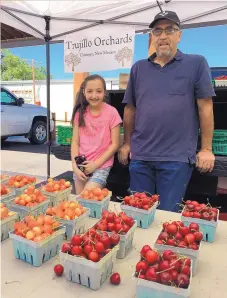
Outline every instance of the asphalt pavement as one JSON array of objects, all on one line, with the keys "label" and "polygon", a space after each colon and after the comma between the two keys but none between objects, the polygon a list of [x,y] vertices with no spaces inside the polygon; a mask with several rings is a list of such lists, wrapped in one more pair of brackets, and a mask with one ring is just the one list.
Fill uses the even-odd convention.
[{"label": "asphalt pavement", "polygon": [[[22,174],[41,176],[39,178],[46,177],[47,173],[47,145],[32,145],[26,138],[22,137],[10,137],[2,144],[1,151],[1,168],[0,166],[2,172],[17,173],[24,173]],[[52,153],[50,158],[51,162],[51,177],[54,177],[68,171],[71,171],[71,162],[57,159]]]}]

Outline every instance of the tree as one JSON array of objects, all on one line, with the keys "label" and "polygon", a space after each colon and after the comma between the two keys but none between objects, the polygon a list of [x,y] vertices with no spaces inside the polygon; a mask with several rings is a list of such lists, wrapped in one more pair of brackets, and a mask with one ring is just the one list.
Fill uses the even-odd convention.
[{"label": "tree", "polygon": [[115,60],[116,60],[120,63],[122,63],[122,67],[124,67],[124,60],[127,59],[125,60],[130,61],[132,58],[132,50],[130,48],[126,47],[125,47],[120,50],[118,50],[118,52],[115,56]]},{"label": "tree", "polygon": [[[20,80],[32,80],[32,68],[30,64],[21,58],[13,54],[8,50],[3,49],[1,55],[1,80],[3,81]],[[42,80],[46,79],[46,69],[42,66],[37,67],[37,65],[34,70],[35,72],[35,79],[38,80]]]},{"label": "tree", "polygon": [[81,59],[76,53],[76,55],[72,53],[68,54],[65,58],[65,64],[66,62],[67,66],[70,66],[72,63],[72,71],[73,73],[75,69],[75,65],[76,66],[81,63]]}]

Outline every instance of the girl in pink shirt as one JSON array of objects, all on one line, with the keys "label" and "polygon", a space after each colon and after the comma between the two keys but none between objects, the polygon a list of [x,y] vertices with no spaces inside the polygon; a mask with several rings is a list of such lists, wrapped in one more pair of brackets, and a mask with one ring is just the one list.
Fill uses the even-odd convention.
[{"label": "girl in pink shirt", "polygon": [[[100,187],[101,188],[105,187],[108,176],[114,161],[114,154],[119,149],[120,141],[120,125],[122,121],[116,109],[104,102],[106,94],[106,84],[104,79],[98,75],[89,75],[84,81],[81,86],[73,112],[72,121],[73,119],[73,137],[71,147],[71,156],[74,175],[76,193],[79,194],[83,191],[84,187],[88,189]],[[84,172],[79,169],[74,158],[80,155],[85,155],[87,161],[83,162]]]}]

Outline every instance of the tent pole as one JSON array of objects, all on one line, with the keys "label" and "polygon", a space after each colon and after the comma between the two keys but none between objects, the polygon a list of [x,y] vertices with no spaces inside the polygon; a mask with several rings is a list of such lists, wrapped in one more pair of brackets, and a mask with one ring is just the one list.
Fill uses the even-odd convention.
[{"label": "tent pole", "polygon": [[[150,9],[156,8],[159,5],[157,4],[154,4],[147,6],[130,12],[120,15],[104,20],[94,20],[94,23],[72,30],[62,33],[52,36],[52,39],[58,38],[66,35],[86,29],[88,29],[97,26],[101,24],[108,23],[113,23],[114,25],[114,21],[118,20],[120,18],[128,16]],[[126,24],[136,25],[136,23],[134,23],[120,22],[119,20],[118,24],[122,24],[124,23],[126,26]],[[52,18],[54,19],[63,20],[64,18],[60,18],[54,17]],[[149,24],[140,23],[143,25],[147,25],[148,26]],[[70,18],[66,18],[64,19],[69,20],[70,20]],[[72,18],[71,20],[73,20]],[[74,20],[76,20],[75,18]],[[86,21],[88,21],[87,19]],[[162,3],[161,4],[162,6]],[[116,22],[115,23],[116,25]]]},{"label": "tent pole", "polygon": [[50,156],[51,148],[50,129],[50,39],[51,41],[50,32],[50,17],[48,16],[44,16],[44,17],[46,24],[46,33],[45,37],[46,47],[46,69],[47,73],[46,78],[47,106],[47,147],[48,145],[47,152],[47,178],[51,177],[50,176]]},{"label": "tent pole", "polygon": [[28,23],[23,20],[19,17],[14,14],[10,11],[7,10],[3,7],[1,7],[2,10],[6,12],[6,13],[10,15],[17,20],[25,25],[29,28],[30,28],[39,34],[44,37],[45,35],[40,31]]},{"label": "tent pole", "polygon": [[10,11],[12,11],[17,12],[28,15],[36,17],[41,18],[43,19],[43,15],[36,14],[34,13],[28,12],[21,10],[6,6],[2,5],[1,8],[2,10],[7,11],[5,10]]}]

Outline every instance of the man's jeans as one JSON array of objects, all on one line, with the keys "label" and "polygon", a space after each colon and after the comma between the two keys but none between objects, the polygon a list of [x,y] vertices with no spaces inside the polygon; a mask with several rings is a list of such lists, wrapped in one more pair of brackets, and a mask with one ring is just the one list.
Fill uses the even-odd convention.
[{"label": "man's jeans", "polygon": [[129,168],[130,174],[130,190],[132,191],[141,192],[146,191],[152,194],[156,193],[160,195],[160,202],[159,209],[169,211],[178,212],[180,208],[177,203],[180,203],[184,195],[192,173],[193,167],[191,164],[187,163],[171,161],[170,162],[160,161],[145,161],[131,160]]}]

